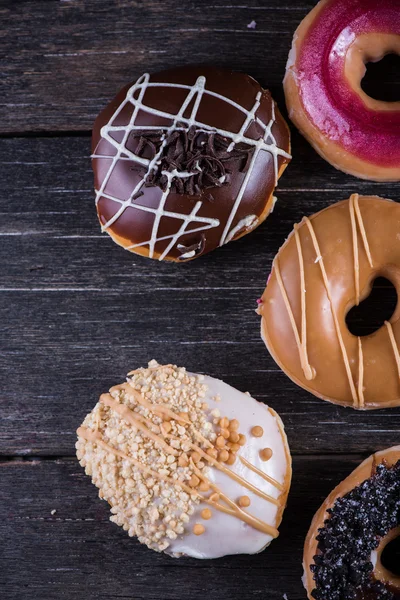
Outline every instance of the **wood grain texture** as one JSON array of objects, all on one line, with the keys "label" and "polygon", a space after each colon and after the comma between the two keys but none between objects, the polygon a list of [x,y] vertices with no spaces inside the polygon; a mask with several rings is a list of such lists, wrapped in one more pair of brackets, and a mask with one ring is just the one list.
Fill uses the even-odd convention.
[{"label": "wood grain texture", "polygon": [[361,455],[346,458],[322,457],[316,458],[299,457],[294,460],[294,481],[279,537],[263,553],[252,556],[232,556],[215,560],[175,559],[150,551],[109,521],[109,511],[105,502],[98,499],[96,489],[75,460],[14,461],[0,462],[1,481],[5,491],[4,506],[0,513],[1,554],[1,595],[5,600],[55,600],[104,600],[203,600],[205,596],[213,600],[228,600],[255,599],[282,600],[286,593],[288,600],[302,600],[305,596],[301,582],[303,541],[314,513],[333,487],[361,461]]},{"label": "wood grain texture", "polygon": [[[341,174],[319,158],[301,136],[293,132],[293,160],[280,182],[275,213],[256,232],[193,263],[178,265],[158,263],[125,252],[100,232],[94,210],[89,133],[95,116],[124,84],[146,72],[191,62],[216,64],[248,72],[270,89],[284,112],[282,81],[293,32],[316,0],[20,0],[1,0],[0,13],[0,457],[0,598],[6,600],[190,600],[300,600],[306,597],[300,580],[303,541],[312,516],[324,498],[368,453],[399,443],[400,409],[361,413],[323,403],[292,383],[273,362],[259,337],[259,319],[254,311],[275,254],[296,221],[356,192],[381,195],[400,201],[400,186],[369,183]],[[294,480],[279,539],[261,555],[230,557],[214,561],[176,560],[148,551],[108,521],[108,510],[74,458],[75,430],[103,390],[122,380],[128,370],[154,357],[223,379],[274,407],[284,420],[294,458]],[[371,72],[368,90],[383,76],[380,70]],[[383,310],[377,300],[370,319],[376,321]],[[246,27],[254,19],[256,29]]]},{"label": "wood grain texture", "polygon": [[[208,1],[144,0],[26,0],[22,2],[3,0],[0,7],[0,89],[0,105],[5,109],[0,112],[0,132],[75,130],[89,130],[97,114],[122,86],[138,77],[144,71],[153,71],[187,63],[212,63],[244,71],[256,77],[282,100],[281,83],[292,36],[297,25],[315,2],[302,2],[297,6],[287,0],[279,7],[275,1],[212,0]],[[256,30],[246,27],[253,20],[257,22]]]},{"label": "wood grain texture", "polygon": [[298,135],[294,135],[294,160],[280,181],[278,192],[279,201],[272,216],[254,233],[189,264],[177,265],[147,260],[122,250],[106,235],[101,235],[94,209],[88,138],[0,139],[0,166],[3,176],[0,229],[0,301],[3,313],[0,368],[3,375],[0,432],[0,454],[69,455],[74,453],[75,429],[107,387],[123,380],[127,371],[155,358],[162,362],[175,362],[193,370],[216,376],[270,404],[283,417],[294,454],[370,452],[398,442],[400,409],[363,414],[329,405],[300,389],[281,372],[267,352],[259,334],[259,317],[255,314],[256,300],[261,294],[276,251],[290,231],[294,222],[355,191],[366,193],[372,189],[398,200],[400,185],[375,185],[346,178],[319,159]]}]

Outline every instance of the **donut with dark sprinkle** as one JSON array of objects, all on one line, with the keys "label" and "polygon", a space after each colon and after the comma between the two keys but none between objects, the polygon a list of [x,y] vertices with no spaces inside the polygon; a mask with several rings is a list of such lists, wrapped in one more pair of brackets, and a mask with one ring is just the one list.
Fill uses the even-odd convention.
[{"label": "donut with dark sprinkle", "polygon": [[176,130],[165,139],[162,131],[139,131],[134,135],[138,140],[135,155],[152,159],[161,149],[161,155],[156,167],[148,175],[145,184],[147,186],[158,186],[165,192],[168,181],[163,172],[167,171],[180,173],[185,172],[192,175],[185,177],[175,177],[172,181],[171,191],[180,194],[186,194],[190,196],[199,196],[203,190],[228,184],[232,166],[238,172],[245,172],[248,168],[254,148],[244,143],[235,144],[233,148],[228,152],[230,140],[214,132],[200,130],[193,126],[189,130],[181,129]]},{"label": "donut with dark sprinkle", "polygon": [[380,539],[385,536],[393,529],[400,525],[400,460],[395,465],[389,468],[383,463],[377,466],[375,472],[371,477],[336,501],[332,508],[326,511],[331,515],[324,523],[324,527],[318,530],[320,534],[315,538],[318,542],[318,554],[314,557],[314,563],[310,566],[316,586],[311,595],[317,600],[358,600],[363,599],[396,600],[400,599],[400,594],[383,583],[374,579],[373,574],[374,567],[371,561],[371,553],[378,548]]}]

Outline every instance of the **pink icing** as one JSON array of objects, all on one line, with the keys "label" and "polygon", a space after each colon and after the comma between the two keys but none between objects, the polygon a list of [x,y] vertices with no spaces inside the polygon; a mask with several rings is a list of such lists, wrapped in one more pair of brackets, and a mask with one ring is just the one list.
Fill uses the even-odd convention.
[{"label": "pink icing", "polygon": [[382,166],[395,167],[400,165],[400,111],[375,111],[365,106],[358,94],[353,90],[344,76],[344,67],[346,51],[357,35],[372,33],[387,33],[400,35],[400,0],[332,0],[327,3],[314,20],[302,44],[296,65],[300,95],[304,108],[312,121],[324,136],[341,145],[344,149],[362,159]]}]

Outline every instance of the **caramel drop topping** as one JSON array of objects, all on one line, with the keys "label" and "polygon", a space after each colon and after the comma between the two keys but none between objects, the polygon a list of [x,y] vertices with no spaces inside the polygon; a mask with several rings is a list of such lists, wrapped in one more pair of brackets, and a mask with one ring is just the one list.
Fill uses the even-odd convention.
[{"label": "caramel drop topping", "polygon": [[205,531],[205,527],[201,524],[196,523],[193,528],[193,533],[196,535],[202,535]]},{"label": "caramel drop topping", "polygon": [[250,506],[251,502],[249,497],[247,496],[241,496],[238,501],[239,506],[242,507],[246,507]]},{"label": "caramel drop topping", "polygon": [[205,520],[209,520],[212,516],[212,511],[208,508],[201,510],[201,518],[203,518]]},{"label": "caramel drop topping", "polygon": [[259,455],[261,460],[263,461],[267,461],[272,457],[273,453],[271,449],[272,448],[265,448],[261,450],[260,449]]},{"label": "caramel drop topping", "polygon": [[263,428],[260,426],[254,426],[251,430],[251,435],[254,437],[258,437],[256,438],[262,437],[262,436],[264,432]]}]

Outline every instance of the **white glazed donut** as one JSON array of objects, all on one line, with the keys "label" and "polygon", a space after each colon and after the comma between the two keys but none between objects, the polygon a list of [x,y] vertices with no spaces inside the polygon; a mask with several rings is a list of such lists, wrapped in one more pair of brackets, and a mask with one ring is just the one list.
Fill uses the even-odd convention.
[{"label": "white glazed donut", "polygon": [[291,458],[282,422],[273,410],[221,381],[207,376],[188,374],[185,369],[170,365],[162,366],[152,361],[147,369],[139,369],[129,374],[127,382],[110,389],[110,394],[104,394],[78,430],[77,457],[99,491],[99,495],[110,503],[113,521],[151,548],[175,556],[187,555],[197,558],[213,558],[233,554],[260,552],[277,536],[291,481]]}]

